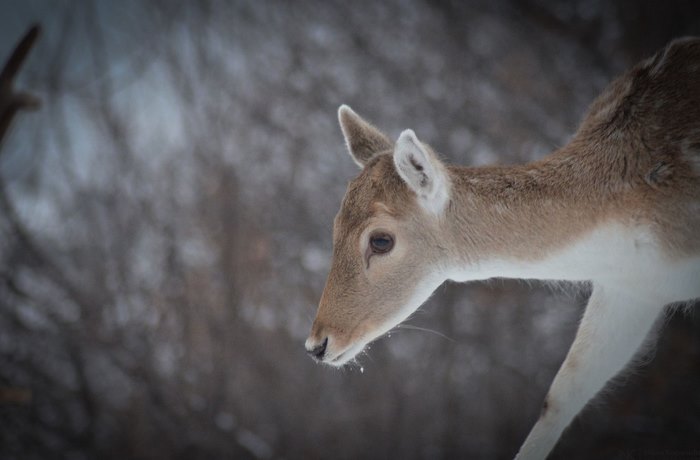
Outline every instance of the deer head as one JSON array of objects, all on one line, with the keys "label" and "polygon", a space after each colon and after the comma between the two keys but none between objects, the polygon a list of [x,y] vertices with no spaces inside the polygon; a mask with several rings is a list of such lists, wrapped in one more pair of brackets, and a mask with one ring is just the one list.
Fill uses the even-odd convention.
[{"label": "deer head", "polygon": [[308,352],[319,361],[340,367],[354,358],[370,342],[392,329],[416,310],[445,279],[443,272],[447,249],[443,244],[442,218],[450,200],[450,179],[446,168],[428,146],[422,144],[411,130],[403,131],[395,144],[346,106],[339,108],[339,121],[350,155],[362,169],[360,175],[351,181],[334,222],[332,265],[306,347]]}]

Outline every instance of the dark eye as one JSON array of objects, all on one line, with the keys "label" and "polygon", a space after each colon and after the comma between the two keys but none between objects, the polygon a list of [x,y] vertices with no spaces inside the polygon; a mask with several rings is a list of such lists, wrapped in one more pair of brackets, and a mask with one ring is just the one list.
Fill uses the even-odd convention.
[{"label": "dark eye", "polygon": [[377,254],[381,254],[389,252],[393,248],[394,244],[394,240],[392,236],[388,234],[384,233],[378,233],[380,234],[375,234],[370,237],[370,247],[373,253]]}]

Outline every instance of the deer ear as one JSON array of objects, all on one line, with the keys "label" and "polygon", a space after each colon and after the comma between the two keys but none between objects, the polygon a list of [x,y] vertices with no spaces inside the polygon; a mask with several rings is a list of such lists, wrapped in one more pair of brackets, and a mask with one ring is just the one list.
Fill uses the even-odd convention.
[{"label": "deer ear", "polygon": [[435,154],[421,144],[412,130],[404,130],[395,144],[394,155],[394,163],[399,174],[404,181],[416,194],[421,205],[428,211],[437,215],[441,214],[449,202],[450,186],[449,176],[445,167]]},{"label": "deer ear", "polygon": [[354,161],[363,169],[369,160],[376,154],[382,151],[391,150],[392,144],[388,138],[381,132],[354,112],[351,108],[346,105],[342,105],[338,111],[338,115],[340,126],[344,136],[348,150]]}]

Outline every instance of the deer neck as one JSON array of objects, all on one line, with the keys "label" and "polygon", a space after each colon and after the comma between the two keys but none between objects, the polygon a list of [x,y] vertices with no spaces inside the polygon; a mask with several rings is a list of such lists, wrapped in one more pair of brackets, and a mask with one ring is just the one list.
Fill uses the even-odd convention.
[{"label": "deer neck", "polygon": [[452,200],[445,214],[445,223],[453,257],[448,272],[448,278],[460,281],[498,277],[576,280],[588,280],[615,266],[615,258],[624,257],[630,246],[648,237],[642,233],[631,240],[622,220],[616,220],[616,209],[624,198],[623,188],[616,189],[613,182],[600,176],[601,167],[587,161],[587,152],[560,151],[544,160],[526,165],[506,167],[466,168],[455,167],[450,169],[452,184]]}]

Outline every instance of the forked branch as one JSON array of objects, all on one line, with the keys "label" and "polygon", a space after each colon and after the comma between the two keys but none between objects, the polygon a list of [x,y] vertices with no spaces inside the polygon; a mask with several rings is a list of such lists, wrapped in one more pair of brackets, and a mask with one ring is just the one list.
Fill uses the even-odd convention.
[{"label": "forked branch", "polygon": [[40,104],[39,99],[34,95],[24,92],[16,92],[13,87],[14,79],[38,37],[40,32],[40,27],[34,24],[25,34],[12,53],[0,72],[0,143],[1,143],[16,113],[20,110],[34,110],[38,108]]}]

